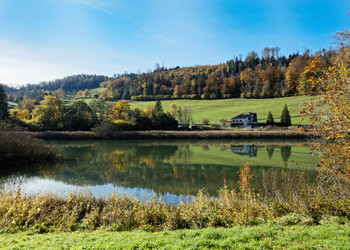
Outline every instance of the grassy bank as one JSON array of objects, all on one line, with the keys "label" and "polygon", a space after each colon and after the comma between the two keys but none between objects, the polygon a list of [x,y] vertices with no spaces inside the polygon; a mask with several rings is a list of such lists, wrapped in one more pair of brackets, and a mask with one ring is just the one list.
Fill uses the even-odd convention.
[{"label": "grassy bank", "polygon": [[[275,98],[257,99],[229,99],[207,100],[162,100],[162,104],[164,111],[169,111],[170,104],[174,103],[182,107],[188,106],[192,108],[193,112],[193,121],[198,124],[202,123],[203,118],[209,118],[211,124],[215,124],[219,123],[220,119],[224,118],[228,120],[235,116],[245,112],[252,112],[257,113],[258,119],[262,119],[261,122],[265,122],[269,111],[271,111],[274,117],[276,122],[279,121],[285,102],[286,103],[292,117],[292,124],[308,124],[309,120],[301,121],[300,112],[302,108],[302,104],[313,98],[309,96],[296,96],[294,97]],[[145,101],[141,102],[131,102],[131,108],[141,108],[145,110],[148,106],[153,105],[156,101]]]},{"label": "grassy bank", "polygon": [[[131,139],[275,139],[303,139],[317,136],[315,133],[311,132],[300,131],[296,129],[287,129],[283,130],[275,130],[271,131],[259,130],[224,130],[202,131],[124,131],[114,132],[109,135],[109,139],[124,139],[122,140]],[[40,139],[53,140],[81,140],[102,139],[103,137],[93,132],[56,132],[49,131],[45,132],[24,132],[26,133]]]},{"label": "grassy bank", "polygon": [[143,231],[123,232],[113,232],[105,230],[90,232],[59,233],[37,234],[30,232],[11,234],[0,234],[0,240],[2,243],[1,249],[113,249],[207,249],[211,248],[216,249],[284,249],[288,248],[297,249],[313,249],[317,248],[334,249],[350,249],[350,227],[349,223],[343,225],[336,223],[327,223],[316,226],[287,226],[278,222],[274,224],[246,227],[238,226],[228,229],[221,228],[213,229],[189,230],[168,231],[152,233]]},{"label": "grassy bank", "polygon": [[72,194],[66,197],[59,197],[49,194],[28,196],[19,192],[15,193],[0,192],[0,232],[4,233],[31,230],[37,232],[69,231],[107,229],[117,231],[127,231],[139,229],[150,231],[209,228],[218,227],[232,227],[238,225],[256,225],[278,220],[288,225],[317,225],[324,221],[332,220],[342,222],[350,219],[350,193],[349,185],[345,183],[341,185],[336,181],[326,183],[308,184],[299,177],[286,170],[278,173],[270,172],[264,173],[261,187],[258,192],[251,189],[251,175],[249,171],[249,163],[240,170],[239,190],[225,188],[219,192],[218,198],[212,198],[200,192],[194,200],[172,204],[166,203],[156,198],[143,202],[127,196],[112,195],[105,198],[97,198],[87,194]]}]

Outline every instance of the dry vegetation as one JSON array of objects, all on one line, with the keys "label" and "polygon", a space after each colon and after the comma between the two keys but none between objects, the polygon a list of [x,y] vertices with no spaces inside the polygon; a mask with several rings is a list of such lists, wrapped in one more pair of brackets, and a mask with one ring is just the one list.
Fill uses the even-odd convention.
[{"label": "dry vegetation", "polygon": [[56,140],[69,140],[112,139],[271,139],[275,138],[280,139],[303,139],[317,136],[315,133],[302,130],[292,129],[268,130],[224,130],[202,131],[115,131],[107,127],[93,132],[86,132],[82,131],[76,132],[55,132],[51,131],[43,132],[25,132],[39,139]]},{"label": "dry vegetation", "polygon": [[[98,198],[85,194],[72,194],[64,198],[49,194],[45,195],[26,196],[19,191],[15,193],[0,192],[0,227],[2,232],[16,232],[26,230],[33,230],[37,232],[85,230],[105,229],[120,231],[140,229],[151,231],[214,227],[231,227],[235,225],[256,225],[276,220],[285,225],[305,224],[310,225],[318,224],[323,220],[330,220],[340,223],[348,221],[350,217],[350,198],[349,186],[336,180],[328,180],[328,184],[323,180],[316,184],[306,184],[302,176],[293,176],[288,170],[279,175],[272,171],[265,173],[262,187],[258,192],[251,189],[250,184],[252,177],[249,170],[250,166],[247,162],[240,172],[240,190],[230,190],[224,187],[220,192],[218,198],[209,198],[201,191],[195,200],[176,204],[170,204],[160,201],[155,197],[152,201],[142,202],[130,197],[115,195],[104,198]],[[283,188],[279,188],[279,183],[283,183]]]},{"label": "dry vegetation", "polygon": [[44,142],[34,137],[23,132],[0,132],[0,161],[2,168],[6,168],[9,165],[39,163],[55,162],[60,160],[62,156],[61,156],[53,146],[48,145]]}]

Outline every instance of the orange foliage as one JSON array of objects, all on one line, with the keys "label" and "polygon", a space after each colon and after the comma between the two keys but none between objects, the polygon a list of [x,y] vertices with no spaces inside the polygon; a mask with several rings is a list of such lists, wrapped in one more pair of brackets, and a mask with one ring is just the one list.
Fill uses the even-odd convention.
[{"label": "orange foliage", "polygon": [[321,158],[321,165],[327,168],[333,174],[350,179],[350,138],[349,138],[350,124],[350,47],[341,47],[330,66],[324,67],[320,57],[317,57],[309,64],[304,73],[309,75],[308,79],[311,90],[316,91],[321,97],[315,99],[306,105],[303,114],[309,117],[322,137],[322,140],[315,147]]}]

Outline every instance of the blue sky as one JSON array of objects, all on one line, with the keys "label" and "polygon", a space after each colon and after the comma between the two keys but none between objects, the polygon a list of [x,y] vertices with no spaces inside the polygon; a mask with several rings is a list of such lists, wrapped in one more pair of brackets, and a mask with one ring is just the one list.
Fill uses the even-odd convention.
[{"label": "blue sky", "polygon": [[215,64],[221,63],[241,54],[244,59],[248,52],[254,50],[259,53],[263,47],[281,47],[280,53],[286,55],[307,49],[314,51],[331,46],[332,38],[335,32],[349,27],[350,20],[349,13],[350,4],[349,0],[186,0],[34,0],[0,0],[0,82],[12,85],[41,82],[81,73],[111,75],[121,73],[153,70],[156,62],[167,67]]}]

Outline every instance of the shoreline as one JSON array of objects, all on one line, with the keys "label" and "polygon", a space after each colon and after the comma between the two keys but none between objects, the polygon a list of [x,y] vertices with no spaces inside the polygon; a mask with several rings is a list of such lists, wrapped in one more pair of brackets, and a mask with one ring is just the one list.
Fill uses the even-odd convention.
[{"label": "shoreline", "polygon": [[66,131],[61,132],[55,131],[33,132],[13,132],[16,133],[24,133],[39,139],[50,140],[101,140],[105,139],[120,140],[132,140],[143,139],[147,140],[158,139],[309,139],[319,137],[315,132],[310,132],[291,130],[263,131],[232,131],[212,130],[210,131],[123,131],[117,132],[107,138],[104,138],[94,132],[88,131],[78,131],[74,132]]}]

